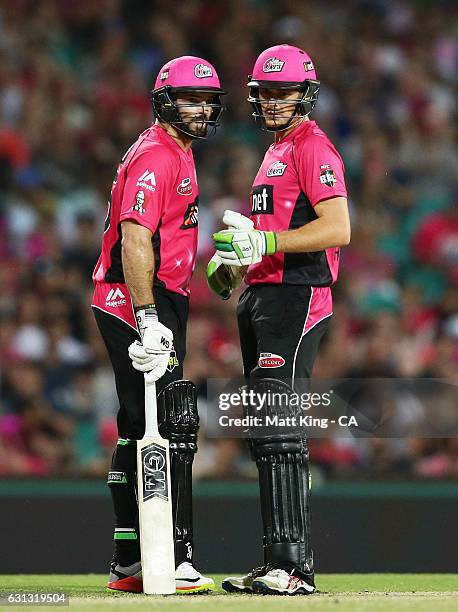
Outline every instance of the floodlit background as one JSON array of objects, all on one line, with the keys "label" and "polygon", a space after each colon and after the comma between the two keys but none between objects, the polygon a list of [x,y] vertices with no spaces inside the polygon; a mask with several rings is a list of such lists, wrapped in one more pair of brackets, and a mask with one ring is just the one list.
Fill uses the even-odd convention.
[{"label": "floodlit background", "polygon": [[[458,278],[458,234],[454,91],[458,55],[453,29],[452,2],[247,0],[202,1],[3,0],[0,4],[0,476],[105,477],[116,438],[115,417],[117,403],[112,372],[90,310],[91,274],[99,252],[106,203],[116,166],[123,153],[152,120],[147,94],[162,63],[183,53],[203,56],[215,64],[228,95],[224,125],[213,140],[195,145],[201,195],[199,264],[193,281],[185,374],[204,390],[206,377],[238,376],[241,372],[234,298],[224,304],[209,294],[203,273],[211,252],[210,238],[227,207],[247,214],[250,186],[271,136],[260,133],[250,116],[245,83],[258,53],[269,45],[286,42],[305,48],[314,60],[322,85],[314,117],[336,145],[345,161],[353,230],[351,245],[343,250],[340,280],[334,289],[335,303],[331,329],[322,346],[314,372],[317,377],[456,377],[458,356],[457,282]],[[315,479],[370,478],[450,478],[458,476],[458,447],[455,439],[331,440],[310,441]],[[240,440],[211,440],[203,429],[194,471],[197,479],[253,479],[257,473]]]}]

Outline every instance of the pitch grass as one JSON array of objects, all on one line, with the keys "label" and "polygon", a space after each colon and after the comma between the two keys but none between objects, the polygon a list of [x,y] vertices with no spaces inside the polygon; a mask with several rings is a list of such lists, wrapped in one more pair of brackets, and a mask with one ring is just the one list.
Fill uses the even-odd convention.
[{"label": "pitch grass", "polygon": [[[421,612],[458,610],[458,574],[322,574],[317,577],[318,592],[311,596],[281,597],[270,596],[230,595],[221,590],[221,581],[225,576],[213,575],[217,588],[211,595],[175,596],[162,597],[108,592],[105,588],[106,575],[0,575],[0,597],[9,592],[38,592],[42,593],[65,592],[70,596],[70,608],[97,611],[103,609],[123,610],[127,608],[145,609],[180,610],[231,612],[275,612],[304,610],[345,612],[366,611],[410,611]],[[8,605],[3,609],[24,611],[24,607]]]}]

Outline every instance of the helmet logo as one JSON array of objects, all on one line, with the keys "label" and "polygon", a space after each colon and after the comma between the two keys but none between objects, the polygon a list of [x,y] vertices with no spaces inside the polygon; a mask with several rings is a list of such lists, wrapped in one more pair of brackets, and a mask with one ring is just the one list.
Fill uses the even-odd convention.
[{"label": "helmet logo", "polygon": [[194,69],[194,73],[197,78],[206,78],[211,77],[213,76],[213,72],[211,67],[204,64],[197,64]]},{"label": "helmet logo", "polygon": [[274,58],[269,58],[264,64],[262,69],[264,73],[275,72],[281,72],[285,63],[285,62],[277,58],[273,57]]},{"label": "helmet logo", "polygon": [[170,71],[168,68],[161,73],[160,78],[161,81],[165,80],[169,77],[169,73]]},{"label": "helmet logo", "polygon": [[314,67],[312,61],[308,61],[303,63],[304,69],[306,72],[311,71],[315,68]]}]

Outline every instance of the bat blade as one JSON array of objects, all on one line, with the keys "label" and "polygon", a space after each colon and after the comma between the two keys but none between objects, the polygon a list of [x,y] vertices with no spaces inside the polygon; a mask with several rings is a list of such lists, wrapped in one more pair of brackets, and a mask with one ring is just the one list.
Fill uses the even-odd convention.
[{"label": "bat blade", "polygon": [[141,554],[143,582],[143,591],[147,594],[172,594],[176,593],[175,576],[174,539],[170,469],[169,441],[161,437],[158,428],[156,392],[155,382],[149,380],[145,374],[145,436],[137,442],[137,475]]},{"label": "bat blade", "polygon": [[148,594],[175,594],[175,571],[173,525],[171,492],[169,442],[161,438],[145,438],[137,442],[137,466],[140,533],[143,583],[143,591]]}]

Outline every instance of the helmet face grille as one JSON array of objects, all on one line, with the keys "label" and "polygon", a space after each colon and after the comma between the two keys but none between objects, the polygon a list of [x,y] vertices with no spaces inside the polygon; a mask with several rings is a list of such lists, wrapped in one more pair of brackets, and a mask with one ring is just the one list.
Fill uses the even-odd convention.
[{"label": "helmet face grille", "polygon": [[[320,82],[315,80],[308,80],[300,83],[286,82],[272,83],[274,82],[254,81],[249,81],[249,95],[247,99],[251,104],[254,112],[251,114],[264,131],[277,132],[283,131],[289,128],[294,118],[304,118],[309,116],[313,109],[316,103],[318,98]],[[275,114],[269,116],[269,119],[273,119],[275,125],[269,128],[266,122],[267,117],[263,112],[262,105],[266,100],[260,98],[259,92],[260,88],[267,89],[276,89],[301,91],[302,97],[297,100],[295,108],[287,122],[276,125]],[[275,99],[275,106],[280,106],[291,105],[291,100],[287,100]]]},{"label": "helmet face grille", "polygon": [[[169,85],[152,91],[151,98],[154,116],[162,122],[170,124],[175,128],[193,139],[205,139],[214,134],[221,121],[220,121],[222,113],[225,109],[222,104],[220,98],[220,93],[225,93],[221,90],[206,88],[195,89],[191,87],[181,88],[171,88]],[[199,106],[194,103],[178,104],[176,100],[179,94],[194,93],[208,92],[212,96],[213,101],[204,105],[212,109],[209,119],[203,118],[196,122],[207,127],[205,134],[200,134],[193,131],[190,127],[189,122],[184,121],[181,115],[181,109]]]}]

